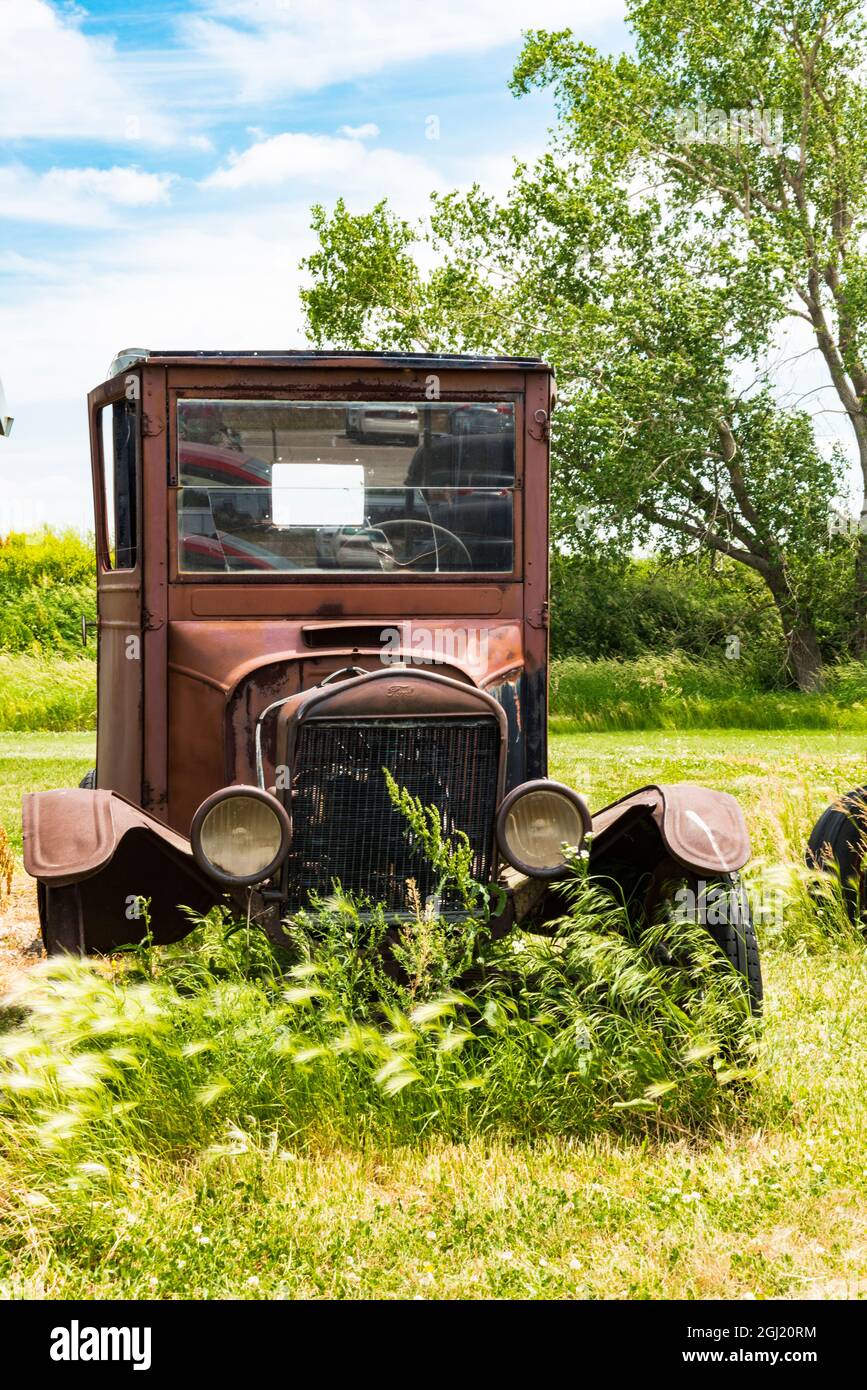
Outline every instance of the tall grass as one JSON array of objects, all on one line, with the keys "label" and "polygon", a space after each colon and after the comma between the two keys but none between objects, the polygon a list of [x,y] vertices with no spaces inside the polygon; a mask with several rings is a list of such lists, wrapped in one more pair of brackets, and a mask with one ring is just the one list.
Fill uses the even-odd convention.
[{"label": "tall grass", "polygon": [[591,731],[721,728],[766,729],[835,729],[857,731],[867,729],[867,664],[855,663],[827,668],[823,692],[813,694],[762,689],[758,675],[745,663],[720,659],[695,659],[676,653],[668,655],[650,655],[631,661],[565,659],[552,664],[550,691],[553,726],[561,731],[571,728]]},{"label": "tall grass", "polygon": [[0,731],[89,731],[96,726],[96,664],[88,657],[55,657],[51,659],[23,654],[14,655],[0,652]]},{"label": "tall grass", "polygon": [[[677,654],[669,656],[649,656],[631,661],[565,659],[551,664],[550,694],[552,727],[556,732],[713,729],[717,728],[781,730],[822,729],[857,732],[867,729],[867,665],[857,663],[827,668],[824,692],[815,695],[762,689],[732,662],[695,660]],[[88,731],[96,726],[96,664],[89,656],[46,657],[0,652],[0,731]]]},{"label": "tall grass", "polygon": [[443,977],[423,940],[431,925],[423,914],[403,929],[407,956],[432,963],[416,977],[379,966],[368,913],[341,895],[319,905],[287,939],[287,951],[274,951],[256,927],[232,926],[218,910],[178,946],[143,948],[118,964],[52,958],[26,974],[7,1001],[12,1026],[2,1039],[0,1081],[0,1164],[50,1202],[95,1180],[122,1183],[133,1159],[181,1159],[204,1149],[221,1153],[240,1132],[303,1149],[374,1141],[385,1149],[433,1134],[456,1140],[490,1136],[586,1135],[603,1126],[623,1134],[693,1130],[737,1112],[736,1082],[748,1074],[756,1036],[740,981],[701,927],[679,922],[637,931],[618,908],[579,876],[571,887],[567,915],[552,941],[519,934],[483,950],[473,985],[457,980],[435,993]]},{"label": "tall grass", "polygon": [[[862,945],[845,920],[835,882],[789,874],[784,921],[762,928],[772,947],[768,1016],[760,1040],[738,981],[702,928],[664,921],[639,930],[578,871],[563,902],[564,918],[552,940],[518,932],[498,944],[475,922],[477,970],[465,974],[462,926],[418,915],[404,926],[400,973],[383,954],[389,923],[338,893],[297,921],[278,950],[254,927],[216,911],[173,947],[145,946],[109,961],[50,960],[20,978],[0,1013],[0,1296],[153,1297],[481,1296],[760,1297],[862,1288],[863,1267],[851,1223],[862,1219],[865,971]],[[774,799],[767,850],[789,853],[803,807]]]}]

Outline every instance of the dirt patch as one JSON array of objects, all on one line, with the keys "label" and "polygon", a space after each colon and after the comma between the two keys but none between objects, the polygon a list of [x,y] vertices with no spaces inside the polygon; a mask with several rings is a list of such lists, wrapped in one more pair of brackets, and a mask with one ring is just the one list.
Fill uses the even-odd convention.
[{"label": "dirt patch", "polygon": [[37,907],[36,883],[20,869],[13,877],[11,894],[0,903],[0,994],[4,990],[12,975],[23,967],[35,963],[43,954]]}]

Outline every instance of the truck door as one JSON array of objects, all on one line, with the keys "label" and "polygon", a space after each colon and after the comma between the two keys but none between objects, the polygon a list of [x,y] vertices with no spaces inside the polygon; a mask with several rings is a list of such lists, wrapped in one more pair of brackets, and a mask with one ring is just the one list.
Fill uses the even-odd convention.
[{"label": "truck door", "polygon": [[97,568],[98,658],[97,683],[98,699],[96,780],[98,788],[113,789],[139,804],[142,784],[142,642],[141,469],[139,377],[133,374],[115,377],[90,395],[90,422],[94,488]]}]

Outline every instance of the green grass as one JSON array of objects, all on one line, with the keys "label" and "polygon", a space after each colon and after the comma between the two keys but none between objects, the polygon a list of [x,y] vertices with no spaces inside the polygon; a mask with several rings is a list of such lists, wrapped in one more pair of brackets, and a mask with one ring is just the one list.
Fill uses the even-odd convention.
[{"label": "green grass", "polygon": [[0,731],[87,731],[96,728],[96,664],[90,657],[46,658],[0,652]]},{"label": "green grass", "polygon": [[[824,692],[814,695],[762,688],[751,668],[739,662],[720,659],[699,660],[674,653],[627,661],[566,659],[552,663],[550,684],[551,730],[562,733],[711,729],[867,732],[867,665],[857,663],[827,668]],[[90,656],[48,657],[0,652],[0,731],[85,731],[96,727],[96,664]]]},{"label": "green grass", "polygon": [[[736,792],[745,808],[758,858],[757,874],[774,873],[785,888],[785,921],[763,929],[766,1019],[750,1085],[689,1092],[693,1111],[670,1109],[628,1121],[614,1107],[636,1034],[629,1021],[606,1050],[616,1064],[600,1075],[594,1111],[580,1110],[564,1086],[533,1092],[550,1064],[538,1056],[523,1075],[514,1070],[506,1114],[485,1114],[483,1087],[459,1093],[430,1067],[425,1042],[413,1044],[424,1080],[390,1094],[366,1072],[368,1110],[354,1110],[361,1060],[328,1054],[329,1083],[318,1082],[314,1060],[293,1069],[289,1049],[274,1054],[274,1036],[286,1037],[288,1019],[271,1003],[256,954],[239,974],[219,955],[146,962],[134,992],[117,966],[96,981],[131,1025],[127,1041],[141,1065],[123,1059],[123,1038],[108,1039],[130,1076],[115,1100],[135,1102],[132,1111],[105,1112],[106,1093],[84,1069],[58,1078],[47,1114],[59,1117],[52,1132],[27,1129],[24,1110],[6,1109],[0,1160],[0,1295],[32,1297],[652,1298],[849,1297],[867,1296],[867,1111],[867,956],[862,943],[804,894],[799,861],[809,823],[831,796],[864,779],[867,739],[857,734],[689,733],[552,735],[550,772],[586,792],[594,807],[648,780],[698,780]],[[91,982],[77,1000],[45,998],[44,1038],[92,1052],[93,1023],[106,1016],[94,1004]],[[49,784],[53,758],[67,740],[25,736],[0,741],[5,786]],[[137,1009],[169,986],[180,1001],[141,1032]],[[291,1034],[312,1032],[308,1006],[297,998]],[[75,739],[69,772],[91,765],[89,743]],[[90,1105],[96,1107],[78,1134],[64,1132]]]},{"label": "green grass", "polygon": [[14,850],[21,854],[21,830],[20,809],[22,792],[77,786],[84,773],[95,765],[95,737],[89,733],[61,733],[18,734],[0,733],[0,823],[5,826]]},{"label": "green grass", "polygon": [[699,1298],[857,1297],[866,1295],[864,1099],[867,1086],[867,973],[860,948],[812,957],[784,956],[774,959],[761,1072],[736,1121],[701,1135],[628,1142],[603,1131],[591,1139],[506,1142],[493,1136],[454,1143],[434,1136],[398,1148],[367,1141],[307,1149],[290,1139],[257,1135],[240,1117],[206,1153],[174,1159],[129,1150],[111,1171],[68,1172],[67,1185],[47,1192],[23,1163],[6,1166],[0,1202],[0,1291],[13,1297],[372,1298],[606,1297]]},{"label": "green grass", "polygon": [[648,783],[695,782],[734,794],[743,810],[751,840],[752,858],[745,876],[755,907],[765,915],[759,926],[763,947],[821,949],[837,931],[836,909],[817,911],[810,892],[811,880],[804,863],[804,852],[812,828],[822,811],[842,793],[867,782],[867,734],[819,732],[708,731],[551,735],[548,766],[550,775],[580,790],[593,811]]},{"label": "green grass", "polygon": [[754,854],[781,861],[798,856],[820,811],[841,793],[867,781],[867,733],[816,731],[705,731],[634,733],[564,733],[553,729],[549,742],[549,775],[579,789],[593,811],[643,785],[656,782],[697,782],[735,794],[744,811],[752,837]]},{"label": "green grass", "polygon": [[679,730],[707,728],[773,730],[827,730],[867,731],[867,665],[857,663],[827,668],[823,693],[813,694],[763,688],[750,667],[740,661],[711,658],[701,660],[676,653],[650,656],[628,661],[565,659],[552,664],[550,688],[552,727],[560,731]]}]

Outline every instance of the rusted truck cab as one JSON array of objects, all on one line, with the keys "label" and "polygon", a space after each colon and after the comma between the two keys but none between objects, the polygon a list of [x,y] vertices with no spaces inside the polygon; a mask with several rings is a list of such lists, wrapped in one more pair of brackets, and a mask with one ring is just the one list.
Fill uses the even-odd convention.
[{"label": "rusted truck cab", "polygon": [[[335,882],[401,915],[411,886],[416,899],[450,907],[389,800],[384,769],[423,804],[438,807],[446,834],[467,834],[478,881],[506,885],[505,924],[540,906],[548,883],[565,872],[565,846],[580,844],[591,819],[578,792],[547,780],[549,431],[555,391],[551,370],[539,360],[300,351],[283,353],[129,352],[89,398],[98,572],[98,720],[96,770],[87,787],[32,795],[25,802],[25,863],[40,885],[43,927],[49,948],[108,950],[143,933],[136,901],[147,897],[156,939],[171,940],[190,928],[182,906],[204,911],[223,895],[254,892],[265,917],[277,925]],[[673,854],[681,866],[723,874],[738,868],[749,852],[742,820],[732,800],[707,791],[703,805],[716,824],[709,840],[683,813],[685,790],[649,788],[609,810],[597,837],[642,875],[647,856]]]},{"label": "rusted truck cab", "polygon": [[[495,877],[494,818],[506,791],[546,775],[548,438],[553,388],[551,371],[540,361],[323,353],[130,353],[119,356],[114,374],[89,395],[98,569],[98,733],[93,809],[101,823],[83,830],[77,793],[28,807],[32,848],[54,842],[70,870],[87,849],[80,836],[96,836],[112,879],[122,877],[121,907],[137,892],[153,900],[158,877],[200,904],[216,881],[194,859],[159,874],[143,840],[184,852],[158,832],[162,826],[188,838],[197,810],[213,794],[233,785],[269,788],[290,819],[289,849],[274,876],[287,908],[307,903],[310,888],[325,891],[336,877],[351,891],[381,893],[396,911],[405,888],[400,874],[425,872],[402,851],[397,818],[387,814],[383,766],[424,801],[441,805],[448,826],[471,834],[481,877]],[[137,927],[91,876],[80,880],[87,942],[105,949]],[[154,913],[155,929],[171,934],[187,925],[167,900]],[[130,833],[138,847],[121,875],[113,865]],[[135,809],[148,814],[114,843],[117,823]],[[315,690],[320,718],[312,720],[302,697]],[[52,892],[47,868],[37,855],[31,866]],[[296,720],[288,727],[286,709],[295,700]]]}]

